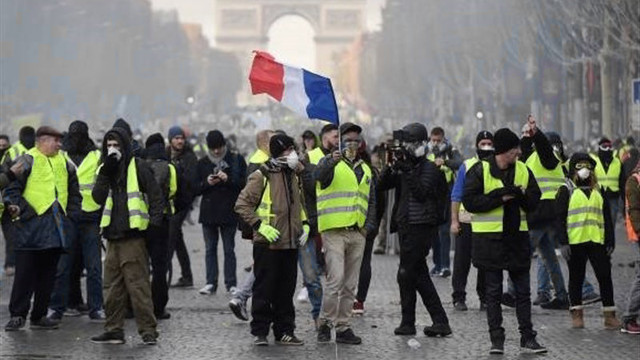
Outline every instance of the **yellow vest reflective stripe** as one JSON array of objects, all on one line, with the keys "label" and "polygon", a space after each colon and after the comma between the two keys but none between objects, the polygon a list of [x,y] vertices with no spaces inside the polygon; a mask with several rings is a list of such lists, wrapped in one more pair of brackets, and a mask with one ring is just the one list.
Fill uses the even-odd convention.
[{"label": "yellow vest reflective stripe", "polygon": [[169,164],[169,172],[170,176],[169,187],[169,201],[171,210],[171,214],[175,214],[175,211],[174,198],[177,192],[177,173],[174,165],[173,164]]},{"label": "yellow vest reflective stripe", "polygon": [[569,244],[573,245],[591,241],[600,244],[604,244],[604,233],[603,198],[599,191],[592,190],[589,199],[580,189],[575,189],[571,195],[569,203],[567,219],[567,228]]},{"label": "yellow vest reflective stripe", "polygon": [[[464,161],[465,171],[465,173],[469,171],[470,168],[480,161],[478,157],[474,155],[474,157],[468,159]],[[472,213],[466,211],[461,201],[460,204],[458,213],[467,213],[471,215],[472,217]]]},{"label": "yellow vest reflective stripe", "polygon": [[[503,230],[504,205],[484,213],[474,213],[471,224],[473,233],[501,233]],[[485,195],[494,190],[505,187],[503,181],[494,177],[490,174],[490,165],[487,161],[482,161],[483,172],[484,192]],[[529,181],[529,175],[527,167],[524,163],[517,161],[515,167],[514,185],[526,189]],[[519,231],[528,231],[528,226],[525,213],[520,207],[520,222]]]},{"label": "yellow vest reflective stripe", "polygon": [[[449,184],[453,181],[454,175],[453,170],[444,164],[438,168],[444,173],[447,184]],[[433,162],[435,161],[435,154],[431,153],[427,155],[427,159]]]},{"label": "yellow vest reflective stripe", "polygon": [[12,145],[5,153],[0,161],[0,163],[5,163],[5,162],[7,158],[12,162],[16,160],[16,158],[28,152],[28,150],[22,143],[18,141],[18,142]]},{"label": "yellow vest reflective stripe", "polygon": [[364,162],[360,162],[355,166],[361,166],[364,172],[362,179],[359,183],[355,173],[345,161],[339,161],[334,168],[334,174],[332,182],[327,188],[323,189],[317,187],[317,204],[318,228],[320,232],[331,229],[342,228],[356,225],[361,229],[364,225],[368,208],[368,203],[372,173],[370,168]]},{"label": "yellow vest reflective stripe", "polygon": [[262,164],[268,161],[269,159],[269,155],[260,149],[257,149],[252,155],[249,160],[249,163],[256,164]]},{"label": "yellow vest reflective stripe", "polygon": [[44,214],[53,204],[57,200],[66,214],[66,210],[68,197],[68,180],[67,161],[60,153],[51,157],[47,157],[34,147],[26,153],[33,157],[33,165],[23,193],[24,198],[39,216]]},{"label": "yellow vest reflective stripe", "polygon": [[[256,209],[256,214],[260,219],[264,223],[271,225],[274,223],[272,221],[275,217],[275,215],[271,213],[272,205],[272,200],[270,194],[270,185],[268,182],[267,178],[263,173],[263,187],[264,189],[260,204]],[[307,221],[306,213],[303,206],[301,208],[301,221]]]},{"label": "yellow vest reflective stripe", "polygon": [[565,178],[560,161],[557,166],[552,170],[545,169],[536,150],[529,157],[526,162],[527,167],[531,170],[539,186],[541,193],[541,200],[546,200],[555,199],[557,191],[560,187],[565,184]]},{"label": "yellow vest reflective stripe", "polygon": [[[88,153],[81,163],[77,168],[77,173],[79,188],[82,198],[82,210],[86,212],[91,212],[99,210],[101,206],[94,201],[92,195],[92,191],[94,186],[101,154],[100,150],[95,150]],[[65,156],[69,161],[71,161],[66,153]]]},{"label": "yellow vest reflective stripe", "polygon": [[317,165],[319,162],[325,155],[321,149],[320,147],[316,147],[316,148],[308,152],[309,162],[314,165]]},{"label": "yellow vest reflective stripe", "polygon": [[614,156],[609,166],[608,171],[605,172],[604,167],[602,163],[597,155],[592,155],[592,157],[596,162],[595,172],[597,179],[598,183],[604,188],[611,191],[616,192],[620,191],[619,183],[619,179],[622,167],[620,160]]},{"label": "yellow vest reflective stripe", "polygon": [[[135,158],[132,158],[127,169],[127,183],[126,187],[127,195],[127,205],[129,217],[129,226],[131,229],[146,230],[149,222],[148,207],[139,188],[137,177],[137,172],[135,162]],[[105,228],[109,226],[111,219],[111,213],[113,206],[113,198],[112,200],[111,190],[106,201],[100,225],[101,228]]]}]

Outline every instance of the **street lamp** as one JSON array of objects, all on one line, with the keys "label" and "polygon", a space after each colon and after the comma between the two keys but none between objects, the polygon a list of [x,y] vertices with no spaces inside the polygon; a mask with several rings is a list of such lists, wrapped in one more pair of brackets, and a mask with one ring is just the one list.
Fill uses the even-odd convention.
[{"label": "street lamp", "polygon": [[193,96],[188,96],[186,99],[187,104],[192,105],[195,103],[195,97]]},{"label": "street lamp", "polygon": [[477,116],[475,117],[479,120],[482,120],[484,116],[484,115],[482,111],[478,111],[475,116]]}]

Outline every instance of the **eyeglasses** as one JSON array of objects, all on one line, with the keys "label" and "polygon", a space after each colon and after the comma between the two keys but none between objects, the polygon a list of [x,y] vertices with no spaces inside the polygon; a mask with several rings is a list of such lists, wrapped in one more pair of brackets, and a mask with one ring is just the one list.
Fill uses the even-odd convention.
[{"label": "eyeglasses", "polygon": [[575,167],[576,167],[577,170],[584,169],[582,168],[592,169],[592,165],[588,163],[584,162],[579,162],[581,163],[577,163]]}]

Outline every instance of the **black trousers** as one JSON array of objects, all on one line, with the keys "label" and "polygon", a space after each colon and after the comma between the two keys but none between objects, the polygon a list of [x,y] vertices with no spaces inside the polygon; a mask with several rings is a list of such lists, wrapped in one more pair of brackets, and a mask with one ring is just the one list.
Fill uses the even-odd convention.
[{"label": "black trousers", "polygon": [[402,324],[415,325],[415,311],[417,296],[415,292],[419,293],[425,306],[431,317],[434,324],[448,324],[448,318],[443,308],[437,291],[430,277],[426,258],[429,252],[431,241],[438,236],[438,227],[424,225],[412,225],[399,234],[400,250],[400,264],[397,275],[397,281],[399,285],[402,315]]},{"label": "black trousers", "polygon": [[[473,247],[471,224],[467,223],[461,223],[461,229],[455,241],[455,245],[454,264],[452,278],[452,286],[453,290],[452,297],[454,302],[466,302],[466,290],[467,280],[471,267],[471,263],[472,245]],[[485,302],[485,278],[484,273],[481,269],[477,269],[476,291],[480,302]]]},{"label": "black trousers", "polygon": [[168,300],[168,285],[167,281],[168,261],[168,244],[169,240],[168,235],[169,221],[165,220],[160,227],[155,227],[148,230],[146,244],[152,268],[152,274],[151,289],[155,315],[160,315],[164,313]]},{"label": "black trousers", "polygon": [[47,309],[53,288],[56,274],[57,265],[61,252],[60,247],[55,249],[37,250],[16,250],[16,271],[10,299],[9,309],[12,317],[19,316],[26,318],[30,308],[32,294],[34,298],[33,306],[30,319],[36,321],[47,315]]},{"label": "black trousers", "polygon": [[70,252],[74,255],[71,261],[71,265],[69,281],[69,291],[68,308],[78,308],[78,306],[84,304],[81,288],[81,279],[84,266],[84,260],[81,241],[74,241],[73,243],[74,249]]},{"label": "black trousers", "polygon": [[[487,309],[487,317],[491,339],[493,340],[505,338],[505,331],[502,325],[503,319],[502,314],[501,301],[503,290],[503,270],[485,270],[486,295]],[[531,322],[530,280],[529,269],[521,271],[508,271],[509,276],[512,281],[515,288],[516,306],[516,315],[519,326],[519,331],[522,337],[526,339],[534,338],[536,335]]]},{"label": "black trousers", "polygon": [[174,252],[176,253],[181,270],[181,276],[186,279],[193,280],[193,277],[191,269],[189,256],[184,239],[184,235],[182,230],[182,226],[190,209],[184,209],[173,216],[169,222],[169,237],[168,260],[169,265],[173,257]]},{"label": "black trousers", "polygon": [[293,335],[295,327],[295,310],[293,302],[297,276],[297,249],[285,250],[272,250],[266,245],[254,243],[253,252],[255,281],[252,288],[253,294],[251,310],[252,318],[251,325],[251,334],[255,336],[267,336],[269,332],[269,326],[273,323],[273,333],[277,340],[284,334]]},{"label": "black trousers", "polygon": [[610,257],[607,256],[605,246],[591,242],[575,245],[571,245],[571,255],[568,262],[569,270],[569,294],[570,302],[572,306],[582,305],[582,286],[585,276],[587,259],[591,264],[598,281],[602,300],[603,307],[607,307],[614,306],[614,297],[611,273],[611,264]]},{"label": "black trousers", "polygon": [[375,236],[367,238],[365,244],[364,252],[361,265],[358,283],[358,287],[356,296],[356,300],[361,302],[365,302],[368,294],[372,274],[371,270],[371,266],[372,254],[374,244]]}]

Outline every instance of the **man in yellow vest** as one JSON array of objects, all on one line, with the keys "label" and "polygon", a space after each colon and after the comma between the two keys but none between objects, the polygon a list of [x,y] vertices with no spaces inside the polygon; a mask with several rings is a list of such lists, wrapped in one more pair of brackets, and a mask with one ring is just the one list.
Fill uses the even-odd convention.
[{"label": "man in yellow vest", "polygon": [[[104,321],[105,317],[103,309],[101,245],[99,221],[101,216],[101,206],[96,203],[91,195],[100,159],[100,152],[89,137],[88,126],[85,122],[78,120],[70,124],[64,150],[66,159],[75,167],[82,199],[81,207],[82,211],[80,218],[75,222],[74,236],[70,236],[70,244],[68,253],[62,255],[59,261],[54,290],[51,297],[48,317],[53,320],[60,321],[67,310],[78,310],[67,307],[79,305],[70,303],[71,286],[75,283],[80,284],[80,271],[72,271],[75,267],[86,268],[86,274],[87,303],[89,310],[89,316],[92,321]],[[77,278],[72,278],[71,273],[78,273]]]},{"label": "man in yellow vest", "polygon": [[[5,152],[9,149],[11,145],[10,140],[8,135],[4,134],[0,134],[0,158],[1,160],[4,156]],[[0,164],[2,163],[0,160]]]},{"label": "man in yellow vest", "polygon": [[537,206],[540,196],[540,190],[532,173],[518,158],[521,154],[519,137],[508,129],[498,129],[494,135],[494,143],[495,155],[472,166],[467,173],[463,196],[463,204],[466,210],[473,213],[471,221],[473,245],[472,258],[474,266],[485,271],[487,314],[491,344],[490,354],[504,354],[505,331],[502,325],[502,315],[501,304],[503,277],[503,272],[507,271],[514,285],[516,293],[516,312],[521,336],[520,345],[523,350],[542,354],[547,350],[536,341],[536,333],[531,322],[530,283],[530,275],[531,251],[526,214]]},{"label": "man in yellow vest", "polygon": [[53,288],[57,264],[61,253],[68,245],[68,238],[72,225],[72,219],[78,219],[81,201],[75,169],[59,152],[62,134],[49,126],[41,126],[36,133],[36,146],[16,160],[24,163],[24,172],[4,190],[4,203],[9,204],[6,211],[17,225],[8,236],[12,236],[15,240],[16,252],[16,272],[9,307],[11,318],[5,327],[6,331],[20,330],[25,324],[25,319],[29,311],[32,294],[34,298],[30,321],[31,329],[56,329],[59,323],[46,317],[48,303]]},{"label": "man in yellow vest", "polygon": [[268,346],[267,337],[271,324],[277,345],[301,345],[305,343],[295,336],[295,311],[293,303],[293,296],[296,288],[298,248],[306,243],[309,233],[309,227],[304,214],[300,181],[298,174],[303,170],[297,155],[293,139],[284,134],[277,134],[270,138],[271,159],[249,176],[246,185],[239,195],[235,204],[235,212],[254,229],[253,246],[253,253],[255,280],[253,287],[251,334],[255,336],[254,346]]},{"label": "man in yellow vest", "polygon": [[336,327],[336,342],[348,344],[361,344],[361,338],[355,335],[349,324],[364,250],[366,233],[375,231],[375,191],[372,179],[372,171],[366,163],[357,156],[360,143],[361,126],[350,123],[345,123],[340,126],[342,151],[334,151],[320,160],[313,174],[315,181],[319,183],[317,198],[318,229],[322,237],[325,255],[327,278],[325,285],[318,334],[318,343],[325,343],[331,341],[331,325]]},{"label": "man in yellow vest", "polygon": [[[20,129],[19,134],[19,141],[15,143],[5,151],[0,161],[0,165],[4,166],[7,168],[13,164],[17,158],[25,153],[34,146],[35,140],[35,130],[30,126],[25,126]],[[6,275],[12,275],[15,269],[14,239],[7,235],[11,233],[12,224],[10,218],[7,213],[2,216],[2,229],[5,239],[5,262],[4,266]]]},{"label": "man in yellow vest", "polygon": [[146,231],[150,226],[161,227],[164,207],[161,188],[156,182],[149,165],[133,156],[130,137],[126,131],[119,127],[114,127],[105,134],[102,149],[101,166],[91,195],[97,204],[104,205],[104,209],[100,223],[102,234],[107,240],[107,252],[104,266],[105,270],[104,280],[106,296],[105,307],[106,314],[105,333],[92,337],[91,341],[97,343],[124,344],[124,318],[128,300],[130,298],[138,329],[144,344],[153,345],[157,343],[156,319],[154,315],[149,278],[148,255],[145,242]]},{"label": "man in yellow vest", "polygon": [[625,180],[622,173],[622,164],[620,160],[614,153],[612,143],[607,137],[602,137],[598,144],[599,146],[597,154],[592,156],[596,162],[595,173],[599,183],[604,190],[604,196],[607,198],[610,205],[611,218],[615,227],[620,207],[620,194],[625,185]]}]

